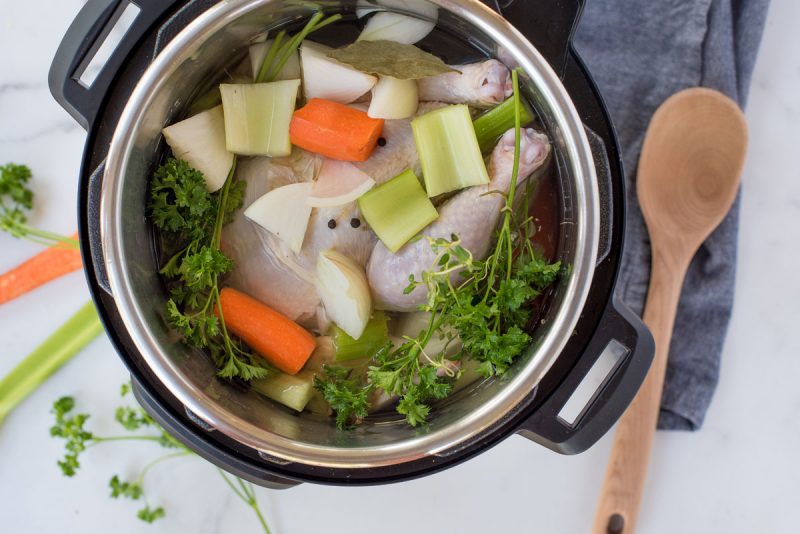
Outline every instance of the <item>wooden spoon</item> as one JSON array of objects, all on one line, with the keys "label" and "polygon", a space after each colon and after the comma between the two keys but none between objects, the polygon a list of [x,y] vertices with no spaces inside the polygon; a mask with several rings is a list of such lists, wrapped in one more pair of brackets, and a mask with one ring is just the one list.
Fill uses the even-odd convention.
[{"label": "wooden spoon", "polygon": [[657,422],[672,330],[686,270],[698,248],[723,219],[735,199],[745,158],[747,142],[747,129],[744,117],[736,103],[717,91],[695,88],[677,93],[663,103],[653,116],[646,135],[639,164],[637,184],[639,200],[651,240],[652,254],[651,278],[643,319],[653,333],[656,349],[655,358],[640,391],[619,421],[593,527],[593,534],[634,534]]}]

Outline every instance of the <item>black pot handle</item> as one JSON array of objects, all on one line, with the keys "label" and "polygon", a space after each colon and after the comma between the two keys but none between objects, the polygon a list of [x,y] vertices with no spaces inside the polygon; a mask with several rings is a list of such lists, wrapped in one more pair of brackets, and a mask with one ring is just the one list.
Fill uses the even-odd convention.
[{"label": "black pot handle", "polygon": [[579,22],[585,0],[484,0],[514,26],[531,42],[550,64],[559,76],[563,78],[574,32]]},{"label": "black pot handle", "polygon": [[555,451],[564,454],[577,454],[587,449],[600,439],[613,425],[623,413],[636,394],[651,364],[654,354],[654,342],[651,334],[641,320],[614,296],[607,305],[598,327],[580,359],[557,389],[551,394],[529,419],[523,422],[517,432],[522,435]]},{"label": "black pot handle", "polygon": [[[129,0],[88,0],[68,29],[57,51],[49,73],[49,87],[54,98],[87,131],[95,120],[116,74],[131,51],[161,18],[182,0],[138,0],[134,3]],[[135,10],[139,10],[135,17],[95,78],[89,83],[80,81],[82,76],[126,9]]]}]

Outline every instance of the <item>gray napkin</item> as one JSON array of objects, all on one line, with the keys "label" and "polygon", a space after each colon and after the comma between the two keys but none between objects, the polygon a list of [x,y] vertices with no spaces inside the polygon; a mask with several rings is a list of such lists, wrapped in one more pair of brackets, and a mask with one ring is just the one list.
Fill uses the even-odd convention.
[{"label": "gray napkin", "polygon": [[[621,297],[631,308],[641,313],[646,296],[650,265],[649,238],[636,197],[635,176],[644,132],[655,109],[672,93],[694,86],[705,86],[721,90],[744,106],[766,15],[769,0],[587,0],[575,43],[578,51],[589,67],[607,103],[619,135],[627,177],[629,206],[624,260],[620,281]],[[694,430],[701,426],[718,380],[721,350],[729,321],[733,302],[739,207],[738,198],[730,213],[700,249],[689,268],[679,306],[671,347],[658,428]]]}]

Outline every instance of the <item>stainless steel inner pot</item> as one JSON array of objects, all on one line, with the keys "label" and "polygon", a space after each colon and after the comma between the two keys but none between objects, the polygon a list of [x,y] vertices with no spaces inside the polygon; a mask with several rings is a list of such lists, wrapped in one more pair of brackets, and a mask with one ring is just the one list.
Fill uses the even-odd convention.
[{"label": "stainless steel inner pot", "polygon": [[[504,377],[477,383],[437,405],[426,428],[411,428],[397,417],[378,417],[349,432],[337,431],[330,419],[292,412],[253,393],[232,387],[216,379],[209,359],[185,347],[167,325],[164,315],[165,296],[151,251],[151,230],[144,210],[148,183],[161,147],[161,129],[181,117],[188,102],[220,75],[220,71],[244,52],[251,38],[261,32],[310,16],[316,5],[288,0],[224,0],[202,13],[171,41],[146,69],[123,110],[108,152],[100,201],[102,242],[109,282],[121,317],[136,348],[156,376],[187,409],[212,428],[245,445],[259,451],[276,462],[297,462],[320,467],[359,468],[398,464],[457,449],[479,433],[521,409],[562,350],[577,323],[591,283],[597,255],[599,234],[599,199],[593,159],[582,123],[560,80],[536,49],[509,23],[476,0],[405,0],[389,10],[419,15],[432,7],[438,8],[438,26],[486,53],[516,62],[524,70],[523,87],[554,147],[554,164],[563,196],[559,256],[571,268],[561,281],[532,346]],[[355,7],[354,0],[322,2],[328,14]]]}]

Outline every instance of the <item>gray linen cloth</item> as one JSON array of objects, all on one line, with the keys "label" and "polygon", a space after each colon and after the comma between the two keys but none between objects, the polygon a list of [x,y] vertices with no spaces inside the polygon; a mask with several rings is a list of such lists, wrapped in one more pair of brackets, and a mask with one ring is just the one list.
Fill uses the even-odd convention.
[{"label": "gray linen cloth", "polygon": [[[704,86],[721,90],[744,106],[766,15],[769,0],[587,0],[575,41],[576,47],[596,80],[609,108],[619,135],[628,185],[628,210],[624,261],[620,281],[621,296],[630,307],[640,313],[644,305],[649,277],[650,251],[648,236],[637,201],[635,182],[637,164],[645,130],[655,109],[672,94],[688,87]],[[733,304],[739,206],[738,198],[731,212],[700,249],[689,268],[681,297],[673,335],[658,428],[694,430],[701,426],[718,380],[721,351]]]}]

